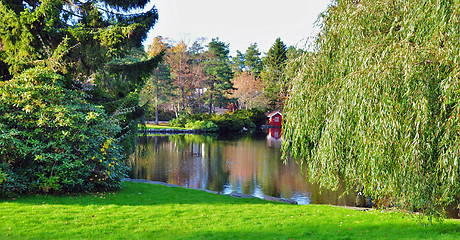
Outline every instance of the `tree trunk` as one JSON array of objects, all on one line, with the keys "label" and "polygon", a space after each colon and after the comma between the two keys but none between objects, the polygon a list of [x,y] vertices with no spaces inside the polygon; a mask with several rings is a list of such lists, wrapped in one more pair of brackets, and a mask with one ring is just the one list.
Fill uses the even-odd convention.
[{"label": "tree trunk", "polygon": [[158,120],[158,90],[159,92],[158,81],[157,83],[156,89],[155,102],[155,124],[158,125],[159,125]]},{"label": "tree trunk", "polygon": [[210,96],[209,111],[209,115],[213,114],[212,113],[212,109],[213,103],[212,104],[213,96],[212,91],[210,92]]},{"label": "tree trunk", "polygon": [[198,102],[199,106],[199,112],[201,115],[202,111],[202,104],[201,93],[202,89],[200,89],[198,90],[199,98],[199,104]]}]

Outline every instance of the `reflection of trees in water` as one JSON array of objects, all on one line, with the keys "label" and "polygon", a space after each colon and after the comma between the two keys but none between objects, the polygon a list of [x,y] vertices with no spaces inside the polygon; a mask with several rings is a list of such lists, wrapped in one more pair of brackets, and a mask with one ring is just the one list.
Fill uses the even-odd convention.
[{"label": "reflection of trees in water", "polygon": [[224,186],[227,181],[229,174],[222,160],[223,146],[215,143],[212,136],[200,135],[172,135],[168,136],[150,136],[146,138],[140,138],[137,150],[131,158],[130,165],[132,169],[131,177],[165,182],[195,188],[204,188],[216,191],[222,191]]},{"label": "reflection of trees in water", "polygon": [[263,157],[258,161],[260,161],[257,179],[261,187],[261,188],[265,195],[276,197],[281,197],[281,187],[280,166],[281,162],[279,160],[279,151],[274,151],[269,147],[270,151],[265,151],[262,153]]},{"label": "reflection of trees in water", "polygon": [[266,137],[253,138],[245,136],[235,140],[219,140],[212,136],[196,135],[172,135],[170,136],[150,136],[146,138],[140,138],[137,150],[129,162],[132,168],[131,177],[171,183],[192,188],[205,189],[221,192],[229,182],[234,189],[246,194],[254,194],[258,188],[266,195],[277,197],[291,198],[294,193],[309,193],[311,203],[340,204],[354,202],[354,196],[345,200],[339,200],[340,192],[320,191],[319,187],[308,182],[302,174],[300,166],[290,159],[284,165],[280,160],[280,148],[268,147]]},{"label": "reflection of trees in water", "polygon": [[162,170],[166,168],[166,161],[156,161],[162,158],[161,156],[164,151],[163,149],[168,146],[169,139],[165,136],[149,136],[147,137],[139,137],[136,151],[134,153],[130,159],[129,164],[131,168],[131,172],[130,177],[134,178],[147,179],[151,179],[155,178],[156,181],[167,181],[167,175],[165,171]]},{"label": "reflection of trees in water", "polygon": [[208,164],[208,179],[206,188],[213,191],[222,192],[225,184],[226,184],[229,175],[229,171],[225,168],[223,158],[223,147],[219,146],[208,144],[207,160]]}]

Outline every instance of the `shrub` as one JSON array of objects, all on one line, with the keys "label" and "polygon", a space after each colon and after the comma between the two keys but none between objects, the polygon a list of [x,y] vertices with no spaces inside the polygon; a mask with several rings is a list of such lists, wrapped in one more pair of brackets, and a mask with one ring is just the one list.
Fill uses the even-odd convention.
[{"label": "shrub", "polygon": [[266,117],[263,111],[258,109],[252,109],[248,110],[239,110],[232,114],[215,115],[201,114],[186,115],[172,120],[169,122],[169,126],[176,127],[184,127],[193,129],[211,131],[234,132],[240,132],[244,128],[254,128],[259,127],[266,122]]},{"label": "shrub", "polygon": [[241,118],[247,117],[255,126],[255,127],[259,127],[265,124],[267,120],[267,118],[263,110],[255,108],[251,108],[253,109],[241,110],[235,111],[234,114],[235,115]]},{"label": "shrub", "polygon": [[204,131],[219,131],[219,128],[214,122],[210,121],[207,122],[198,120],[199,121],[189,122],[184,126],[187,128]]},{"label": "shrub", "polygon": [[220,130],[219,126],[214,123],[215,122],[209,121],[208,121],[205,126],[205,130],[208,131],[216,132]]},{"label": "shrub", "polygon": [[28,192],[66,192],[101,191],[121,187],[121,180],[126,174],[127,168],[123,162],[122,148],[116,136],[120,129],[116,122],[105,114],[104,110],[83,100],[84,95],[76,91],[67,90],[62,87],[63,77],[40,68],[35,68],[27,71],[10,81],[0,84],[0,176],[3,180],[0,184],[0,195],[9,195]]},{"label": "shrub", "polygon": [[185,127],[186,122],[186,118],[184,117],[178,117],[180,118],[175,118],[169,121],[169,126],[174,127],[181,127],[181,128]]},{"label": "shrub", "polygon": [[239,132],[243,129],[244,125],[244,121],[241,119],[233,115],[227,114],[222,114],[224,115],[219,115],[213,116],[212,120],[219,128],[221,132]]}]

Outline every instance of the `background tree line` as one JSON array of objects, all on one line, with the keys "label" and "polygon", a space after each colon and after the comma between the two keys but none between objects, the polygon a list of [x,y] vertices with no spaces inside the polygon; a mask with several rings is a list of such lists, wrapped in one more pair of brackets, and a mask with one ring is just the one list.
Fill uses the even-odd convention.
[{"label": "background tree line", "polygon": [[[228,104],[235,103],[242,109],[257,108],[265,110],[282,110],[286,97],[288,85],[283,75],[286,63],[300,56],[304,51],[293,47],[286,47],[279,37],[263,58],[256,43],[250,45],[244,54],[238,50],[235,57],[229,56],[229,45],[216,38],[205,45],[203,39],[198,40],[189,45],[182,41],[178,43],[173,43],[159,36],[154,39],[147,49],[147,54],[152,57],[164,51],[164,59],[155,70],[141,94],[141,104],[145,104],[149,111],[149,119],[154,120],[160,111],[160,120],[168,120],[172,117],[178,117],[180,113],[212,113],[216,107],[225,108]],[[171,110],[174,114],[166,114]]]}]

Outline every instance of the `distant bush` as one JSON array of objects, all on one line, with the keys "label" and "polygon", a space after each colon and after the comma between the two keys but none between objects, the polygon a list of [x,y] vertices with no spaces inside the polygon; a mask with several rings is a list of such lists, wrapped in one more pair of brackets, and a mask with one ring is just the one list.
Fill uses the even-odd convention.
[{"label": "distant bush", "polygon": [[86,102],[83,95],[76,91],[65,90],[62,86],[63,77],[39,68],[29,70],[12,80],[0,84],[0,195],[13,195],[21,193],[103,191],[121,187],[121,180],[125,176],[127,169],[123,162],[123,150],[116,136],[121,130],[113,119],[109,118],[101,108]]},{"label": "distant bush", "polygon": [[214,132],[219,131],[219,128],[214,122],[210,121],[207,122],[198,120],[199,121],[189,122],[184,126],[187,128],[204,131],[209,131]]},{"label": "distant bush", "polygon": [[233,113],[233,115],[235,115],[241,118],[243,117],[247,117],[251,121],[254,123],[255,127],[259,127],[263,125],[267,122],[267,117],[262,109],[252,108],[253,109],[242,110],[238,110]]},{"label": "distant bush", "polygon": [[[266,123],[266,117],[264,111],[259,109],[251,109],[247,110],[239,110],[234,112],[230,114],[216,115],[202,114],[184,115],[178,118],[173,119],[169,122],[169,126],[176,127],[183,127],[201,130],[213,131],[230,132],[240,132],[244,128],[254,128],[259,127]],[[210,124],[211,121],[213,124],[206,127],[203,125]],[[217,129],[215,130],[209,130],[211,129]]]},{"label": "distant bush", "polygon": [[169,126],[174,127],[186,127],[187,124],[193,124],[197,121],[202,121],[207,122],[211,121],[211,119],[213,115],[203,114],[194,114],[192,115],[188,114],[184,114],[177,118],[175,118],[169,121]]},{"label": "distant bush", "polygon": [[230,114],[222,114],[224,115],[219,115],[213,116],[212,120],[219,128],[221,132],[240,132],[245,126],[245,121],[242,119],[237,117]]},{"label": "distant bush", "polygon": [[175,118],[169,121],[169,126],[174,127],[179,127],[184,128],[186,123],[187,123],[186,118],[187,117],[177,117],[179,118]]}]

